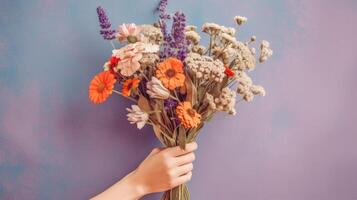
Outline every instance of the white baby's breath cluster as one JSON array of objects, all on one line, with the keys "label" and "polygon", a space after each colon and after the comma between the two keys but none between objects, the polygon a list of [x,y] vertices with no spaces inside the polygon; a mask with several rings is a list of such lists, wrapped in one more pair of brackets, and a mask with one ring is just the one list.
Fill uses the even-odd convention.
[{"label": "white baby's breath cluster", "polygon": [[141,32],[142,36],[142,40],[146,42],[146,43],[161,44],[163,39],[163,35],[160,28],[153,25],[149,25],[145,24],[144,25],[140,25]]},{"label": "white baby's breath cluster", "polygon": [[242,16],[235,16],[234,19],[238,25],[242,25],[246,23],[248,19],[246,17]]},{"label": "white baby's breath cluster", "polygon": [[265,90],[262,86],[256,85],[254,85],[252,79],[244,72],[240,72],[239,74],[238,72],[235,78],[239,84],[237,88],[237,93],[241,95],[244,100],[248,102],[252,101],[254,97],[254,95],[258,95],[265,96],[266,94]]},{"label": "white baby's breath cluster", "polygon": [[219,60],[215,60],[211,57],[207,56],[202,56],[196,53],[190,53],[185,60],[185,62],[187,66],[195,75],[197,79],[200,79],[206,81],[213,80],[216,82],[222,82],[222,81],[225,76],[224,72],[225,70],[224,64]]},{"label": "white baby's breath cluster", "polygon": [[263,40],[260,46],[260,53],[259,62],[263,63],[264,62],[273,55],[273,51],[270,47],[270,43],[268,41],[264,40]]},{"label": "white baby's breath cluster", "polygon": [[236,101],[236,92],[227,87],[223,88],[219,96],[217,97],[213,97],[211,94],[207,93],[206,95],[206,99],[211,109],[218,111],[221,111],[229,113],[227,114],[235,115],[236,113],[235,107]]},{"label": "white baby's breath cluster", "polygon": [[249,70],[249,71],[254,69],[256,65],[255,51],[254,47],[253,50],[251,49],[245,44],[239,41],[237,41],[233,46],[232,44],[232,48],[236,50],[236,53],[234,61],[235,66],[236,70],[244,71],[245,70]]}]

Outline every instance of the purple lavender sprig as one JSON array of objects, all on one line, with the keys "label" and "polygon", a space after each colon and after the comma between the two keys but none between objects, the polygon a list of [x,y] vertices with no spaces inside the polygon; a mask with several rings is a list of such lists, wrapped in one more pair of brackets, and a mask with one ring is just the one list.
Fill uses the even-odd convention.
[{"label": "purple lavender sprig", "polygon": [[162,34],[163,34],[163,47],[161,52],[160,53],[160,58],[163,59],[173,56],[173,52],[171,48],[170,49],[170,44],[172,39],[167,29],[167,20],[171,19],[171,16],[167,13],[166,8],[167,8],[168,0],[160,0],[160,2],[157,8],[157,10],[159,13],[159,22],[158,22],[160,26]]},{"label": "purple lavender sprig", "polygon": [[186,57],[188,52],[187,43],[185,36],[186,18],[184,13],[180,12],[176,12],[173,18],[173,21],[171,33],[173,39],[172,39],[171,43],[171,47],[176,49],[176,57],[181,60],[183,61]]},{"label": "purple lavender sprig", "polygon": [[160,14],[160,19],[170,19],[171,17],[166,11],[167,6],[168,4],[168,0],[160,0],[160,2],[157,8],[157,10]]},{"label": "purple lavender sprig", "polygon": [[167,13],[166,8],[167,8],[168,0],[161,0],[156,10],[160,13],[159,16],[159,24],[161,28],[161,31],[163,35],[163,45],[162,49],[160,53],[160,58],[163,59],[170,57],[175,57],[183,61],[186,57],[188,52],[188,48],[187,47],[189,43],[185,38],[186,16],[181,12],[176,12],[173,18],[171,33],[168,33],[167,26],[167,20],[171,19],[171,16]]},{"label": "purple lavender sprig", "polygon": [[105,40],[112,40],[116,37],[115,36],[116,31],[112,29],[111,28],[111,24],[104,10],[100,5],[98,8],[97,6],[97,12],[100,25],[101,28],[100,33]]}]

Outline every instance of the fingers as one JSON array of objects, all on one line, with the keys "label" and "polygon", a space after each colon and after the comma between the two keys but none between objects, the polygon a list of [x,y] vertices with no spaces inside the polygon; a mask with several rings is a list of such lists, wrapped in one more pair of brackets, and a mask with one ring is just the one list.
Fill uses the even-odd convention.
[{"label": "fingers", "polygon": [[193,169],[193,164],[191,163],[187,164],[181,166],[177,168],[176,173],[178,176],[181,176],[186,174],[192,171]]},{"label": "fingers", "polygon": [[175,187],[183,184],[191,180],[192,176],[192,171],[191,171],[186,174],[179,177],[173,182],[173,186]]},{"label": "fingers", "polygon": [[186,144],[186,148],[184,150],[179,147],[180,146],[165,149],[164,151],[171,155],[172,156],[176,156],[174,157],[184,155],[191,152],[195,151],[197,148],[198,147],[196,142],[191,142],[193,143]]},{"label": "fingers", "polygon": [[190,163],[192,163],[195,159],[195,155],[192,151],[192,153],[187,153],[189,154],[183,155],[181,156],[176,158],[176,164],[179,166],[184,165]]}]

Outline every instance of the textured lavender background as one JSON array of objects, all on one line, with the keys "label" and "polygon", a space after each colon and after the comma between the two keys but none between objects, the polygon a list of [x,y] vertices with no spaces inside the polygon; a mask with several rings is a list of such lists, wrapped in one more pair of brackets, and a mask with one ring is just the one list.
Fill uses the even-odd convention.
[{"label": "textured lavender background", "polygon": [[[357,45],[357,2],[353,0],[205,0],[171,0],[170,9],[185,10],[189,21],[199,26],[206,21],[233,25],[232,17],[237,14],[248,16],[249,22],[239,34],[245,40],[253,33],[260,39],[270,40],[275,51],[274,58],[254,72],[254,79],[267,87],[268,95],[250,104],[239,104],[237,117],[217,116],[214,121],[205,127],[200,138],[193,180],[189,183],[193,200],[241,199],[248,200],[357,200],[357,120],[356,93],[357,57],[354,52]],[[72,199],[86,199],[107,187],[133,169],[157,143],[149,128],[140,132],[126,122],[124,107],[130,103],[114,96],[105,104],[98,106],[91,105],[87,99],[87,85],[92,75],[96,73],[110,52],[110,45],[100,38],[95,10],[98,4],[106,8],[114,25],[125,22],[150,23],[156,18],[152,13],[158,0],[96,0],[78,1],[34,0],[30,1],[0,0],[0,199],[6,200],[21,199],[31,200]],[[159,195],[152,195],[144,199],[158,199]]]}]

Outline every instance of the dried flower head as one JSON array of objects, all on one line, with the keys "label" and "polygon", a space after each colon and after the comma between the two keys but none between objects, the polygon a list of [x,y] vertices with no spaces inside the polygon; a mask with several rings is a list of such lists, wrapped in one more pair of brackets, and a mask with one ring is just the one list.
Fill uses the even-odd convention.
[{"label": "dried flower head", "polygon": [[126,40],[130,43],[135,43],[139,41],[140,41],[140,35],[141,29],[138,27],[133,23],[129,24],[123,24],[120,26],[119,27],[118,32],[116,36],[119,41],[122,42]]},{"label": "dried flower head", "polygon": [[217,82],[222,82],[222,81],[225,76],[225,68],[223,63],[219,60],[212,60],[214,59],[208,56],[202,56],[196,53],[190,53],[185,60],[185,62],[187,66],[196,76],[196,78],[201,79],[205,81],[213,80]]},{"label": "dried flower head", "polygon": [[237,50],[237,55],[236,62],[238,66],[237,67],[238,70],[252,70],[255,68],[256,64],[256,60],[254,55],[248,46],[239,41],[238,41],[231,47]]},{"label": "dried flower head", "polygon": [[142,129],[145,125],[147,122],[149,118],[149,115],[145,112],[141,110],[139,106],[135,105],[132,105],[131,108],[132,109],[128,108],[127,107],[127,111],[130,113],[127,114],[128,120],[130,123],[131,124],[137,124],[137,128],[140,129]]},{"label": "dried flower head", "polygon": [[207,93],[206,96],[206,100],[210,106],[211,109],[219,111],[227,112],[228,114],[235,115],[236,113],[235,107],[236,99],[236,93],[229,88],[228,87],[224,87],[218,97],[214,98],[211,94]]},{"label": "dried flower head", "polygon": [[113,50],[113,56],[119,58],[120,60],[116,68],[113,69],[116,71],[120,71],[120,73],[124,76],[131,76],[140,69],[140,65],[139,61],[143,58],[143,54],[148,53],[154,53],[158,51],[159,47],[156,45],[145,43],[139,42],[135,42],[137,43],[132,43],[127,45],[120,49],[117,49]]},{"label": "dried flower head", "polygon": [[245,72],[239,71],[240,72],[236,74],[236,80],[237,80],[239,84],[237,88],[237,93],[241,95],[244,100],[248,102],[252,101],[254,99],[254,95],[258,95],[265,96],[266,93],[263,87],[258,85],[253,85],[253,81],[252,80]]},{"label": "dried flower head", "polygon": [[262,63],[266,61],[267,59],[273,55],[273,51],[270,47],[270,43],[268,41],[264,40],[263,40],[260,46],[260,51],[259,62]]},{"label": "dried flower head", "polygon": [[191,30],[190,31],[186,31],[185,34],[186,40],[190,41],[192,44],[197,45],[198,45],[201,39],[200,35],[196,32]]},{"label": "dried flower head", "polygon": [[236,38],[231,35],[227,33],[223,33],[221,34],[222,42],[225,44],[223,45],[234,44],[237,42]]},{"label": "dried flower head", "polygon": [[222,26],[219,25],[214,23],[207,23],[203,24],[202,28],[202,32],[206,33],[210,35],[215,35],[219,34],[222,30]]},{"label": "dried flower head", "polygon": [[158,45],[162,43],[163,39],[163,35],[160,28],[156,27],[152,25],[140,25],[139,28],[141,29],[142,39],[145,43],[149,43],[156,44]]},{"label": "dried flower head", "polygon": [[147,86],[147,93],[151,98],[162,99],[168,99],[170,96],[170,91],[166,88],[163,85],[160,80],[155,77],[153,77],[152,76],[151,81],[148,82],[146,86]]},{"label": "dried flower head", "polygon": [[196,31],[197,29],[197,27],[193,25],[188,25],[185,27],[185,31]]},{"label": "dried flower head", "polygon": [[196,53],[200,55],[203,55],[205,53],[206,49],[203,45],[193,45],[191,48],[192,53]]},{"label": "dried flower head", "polygon": [[246,23],[248,19],[246,17],[240,16],[235,16],[234,19],[238,25],[242,25]]},{"label": "dried flower head", "polygon": [[160,59],[157,53],[145,53],[139,62],[141,66],[142,69],[150,68],[154,68],[160,60]]}]

